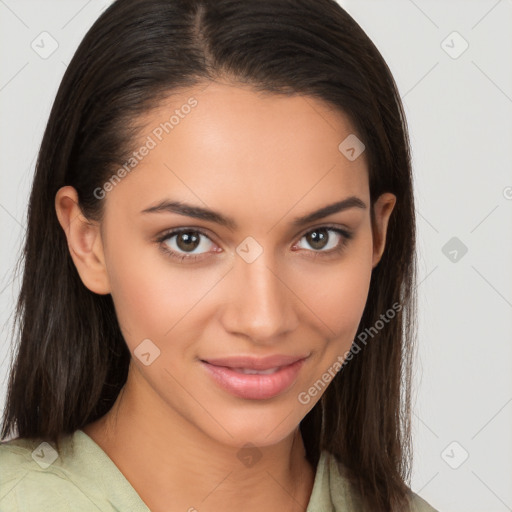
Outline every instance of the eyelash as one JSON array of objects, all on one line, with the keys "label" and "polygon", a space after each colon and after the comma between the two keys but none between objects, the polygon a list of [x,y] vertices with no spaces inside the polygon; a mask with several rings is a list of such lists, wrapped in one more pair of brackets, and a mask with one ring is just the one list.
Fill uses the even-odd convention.
[{"label": "eyelash", "polygon": [[[164,242],[181,233],[192,233],[201,235],[211,240],[209,236],[205,232],[198,228],[177,228],[164,233],[156,239],[162,251],[171,258],[182,262],[185,260],[192,262],[205,258],[205,254],[198,255],[190,254],[181,254],[169,248]],[[318,230],[322,230],[333,231],[342,237],[341,241],[336,248],[326,251],[320,251],[311,250],[314,254],[313,258],[319,257],[330,257],[341,254],[345,249],[353,237],[353,233],[335,226],[327,225],[323,225],[306,231],[299,239],[299,241],[307,235]]]}]

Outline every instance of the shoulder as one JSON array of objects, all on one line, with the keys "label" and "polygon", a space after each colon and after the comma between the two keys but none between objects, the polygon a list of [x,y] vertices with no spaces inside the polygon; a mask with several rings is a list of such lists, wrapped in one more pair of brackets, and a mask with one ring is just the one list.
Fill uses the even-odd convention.
[{"label": "shoulder", "polygon": [[0,510],[7,512],[22,512],[36,510],[40,512],[96,511],[100,510],[81,488],[80,479],[70,473],[51,444],[40,440],[19,438],[0,443]]},{"label": "shoulder", "polygon": [[[321,457],[318,470],[318,479],[328,481],[328,485],[323,484],[325,488],[324,493],[330,494],[330,504],[335,511],[350,510],[363,510],[361,500],[358,492],[354,489],[349,480],[346,467],[332,454],[324,449]],[[410,512],[439,512],[420,496],[409,489],[409,494]]]},{"label": "shoulder", "polygon": [[440,512],[434,508],[426,501],[418,495],[411,491],[410,498],[411,508],[411,512]]}]

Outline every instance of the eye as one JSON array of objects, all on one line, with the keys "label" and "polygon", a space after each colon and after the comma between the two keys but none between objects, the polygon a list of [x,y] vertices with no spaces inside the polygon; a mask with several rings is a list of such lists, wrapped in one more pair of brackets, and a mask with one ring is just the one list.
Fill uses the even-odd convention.
[{"label": "eye", "polygon": [[346,230],[337,227],[329,226],[322,226],[309,231],[302,236],[300,240],[305,239],[308,245],[313,248],[314,255],[326,253],[326,255],[338,254],[342,252],[354,235]]},{"label": "eye", "polygon": [[[202,259],[204,254],[211,251],[211,247],[215,245],[206,234],[199,230],[188,228],[179,228],[164,234],[156,241],[160,242],[161,249],[167,253],[172,258],[179,260],[193,260]],[[198,250],[197,254],[192,252]],[[215,249],[213,252],[217,252]]]},{"label": "eye", "polygon": [[[167,232],[163,234],[156,240],[159,244],[160,248],[171,258],[179,261],[185,260],[190,262],[200,260],[207,257],[208,252],[222,252],[212,241],[207,234],[198,229],[190,228],[179,228]],[[353,236],[352,232],[333,226],[321,226],[305,233],[299,240],[305,239],[307,243],[313,250],[305,248],[307,252],[313,253],[314,257],[319,256],[329,257],[341,253]],[[293,247],[297,247],[300,242]]]}]

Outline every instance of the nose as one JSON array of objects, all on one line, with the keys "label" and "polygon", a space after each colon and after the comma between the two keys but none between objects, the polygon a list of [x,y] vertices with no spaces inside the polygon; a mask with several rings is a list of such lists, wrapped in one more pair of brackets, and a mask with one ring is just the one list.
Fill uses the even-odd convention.
[{"label": "nose", "polygon": [[271,345],[296,328],[298,324],[298,315],[296,310],[297,298],[294,294],[292,284],[288,272],[288,276],[275,263],[275,259],[271,257],[270,251],[265,251],[255,260],[249,263],[235,253],[234,267],[230,273],[227,284],[228,288],[227,292],[229,297],[222,316],[222,321],[225,329],[232,334],[244,335],[256,343],[260,344]]}]

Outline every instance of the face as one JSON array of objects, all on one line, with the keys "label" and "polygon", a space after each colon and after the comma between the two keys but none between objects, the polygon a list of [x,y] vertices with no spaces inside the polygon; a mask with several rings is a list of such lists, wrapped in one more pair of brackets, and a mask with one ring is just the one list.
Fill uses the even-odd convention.
[{"label": "face", "polygon": [[[356,160],[348,159],[337,146],[354,131],[346,117],[313,97],[260,94],[247,87],[213,83],[172,96],[163,107],[144,116],[145,132],[134,149],[138,153],[136,166],[111,185],[103,186],[104,216],[94,235],[77,248],[73,257],[85,285],[97,293],[111,293],[123,335],[132,355],[128,382],[137,382],[161,405],[160,414],[166,417],[178,416],[213,439],[235,446],[249,442],[262,446],[274,444],[292,432],[320,398],[326,387],[309,392],[327,370],[335,369],[352,344],[367,299],[372,269],[377,263],[383,250],[383,237],[394,200],[390,194],[381,197],[376,208],[378,230],[372,232],[367,164],[364,151]],[[311,216],[326,207],[349,199],[339,207]]]}]

